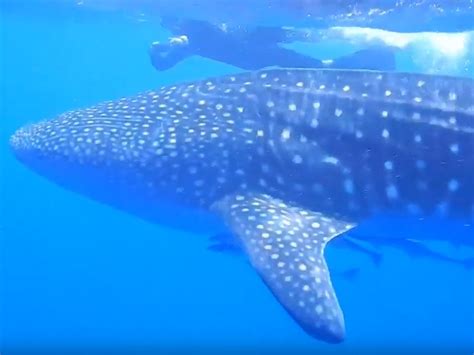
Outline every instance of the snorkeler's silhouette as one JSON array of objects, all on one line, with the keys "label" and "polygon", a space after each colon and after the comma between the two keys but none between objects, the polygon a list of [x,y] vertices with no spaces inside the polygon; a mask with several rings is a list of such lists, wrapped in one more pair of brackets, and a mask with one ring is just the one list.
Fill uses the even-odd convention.
[{"label": "snorkeler's silhouette", "polygon": [[173,34],[167,43],[154,42],[150,49],[150,56],[152,64],[157,71],[163,71],[171,68],[181,61],[193,55],[197,55],[228,64],[246,70],[255,70],[267,67],[318,68],[389,70],[395,70],[395,57],[391,49],[387,47],[379,47],[361,50],[349,55],[332,60],[322,60],[282,47],[281,44],[288,43],[303,39],[304,33],[290,28],[270,27],[257,27],[253,29],[243,28],[228,28],[224,26],[219,26],[203,21],[187,19],[163,19],[162,25]]}]

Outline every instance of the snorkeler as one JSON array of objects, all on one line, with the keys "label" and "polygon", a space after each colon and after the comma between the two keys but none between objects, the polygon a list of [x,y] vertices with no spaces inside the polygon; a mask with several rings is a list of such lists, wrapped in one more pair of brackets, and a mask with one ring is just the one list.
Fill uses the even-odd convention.
[{"label": "snorkeler", "polygon": [[255,70],[268,67],[323,68],[386,70],[395,70],[395,57],[391,49],[387,47],[376,47],[359,51],[333,60],[322,60],[279,46],[283,44],[305,39],[306,32],[289,28],[271,27],[258,27],[254,29],[240,28],[229,28],[225,26],[219,26],[203,21],[187,19],[183,20],[163,19],[162,25],[170,31],[173,35],[167,43],[153,42],[149,52],[152,64],[156,70],[161,71],[169,69],[190,56],[197,55],[234,66],[246,70]]}]

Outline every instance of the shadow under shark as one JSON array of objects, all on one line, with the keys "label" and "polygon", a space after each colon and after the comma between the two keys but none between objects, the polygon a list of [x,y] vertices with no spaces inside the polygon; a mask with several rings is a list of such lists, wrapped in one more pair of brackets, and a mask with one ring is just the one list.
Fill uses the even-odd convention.
[{"label": "shadow under shark", "polygon": [[205,231],[210,221],[223,222],[242,246],[253,266],[280,303],[304,330],[317,339],[336,344],[345,338],[344,318],[335,293],[324,257],[325,244],[381,211],[397,211],[410,214],[427,215],[435,214],[472,221],[474,212],[474,81],[470,79],[387,72],[336,70],[271,69],[180,84],[66,113],[56,118],[19,129],[11,138],[10,143],[15,155],[30,168],[63,186],[157,223],[175,223],[176,227]]}]

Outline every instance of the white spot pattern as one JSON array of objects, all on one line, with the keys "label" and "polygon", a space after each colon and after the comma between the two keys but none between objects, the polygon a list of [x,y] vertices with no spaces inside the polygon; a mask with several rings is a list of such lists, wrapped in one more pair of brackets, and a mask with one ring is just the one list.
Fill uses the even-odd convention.
[{"label": "white spot pattern", "polygon": [[[323,254],[325,244],[332,238],[352,228],[350,223],[325,217],[320,214],[300,209],[266,195],[248,194],[229,196],[212,207],[223,215],[229,226],[245,246],[248,251],[252,265],[256,268],[270,288],[275,292],[282,303],[298,322],[304,324],[317,334],[338,338],[344,335],[342,314],[332,287]],[[274,225],[274,217],[282,222]],[[249,214],[255,217],[251,222],[248,218]]]}]

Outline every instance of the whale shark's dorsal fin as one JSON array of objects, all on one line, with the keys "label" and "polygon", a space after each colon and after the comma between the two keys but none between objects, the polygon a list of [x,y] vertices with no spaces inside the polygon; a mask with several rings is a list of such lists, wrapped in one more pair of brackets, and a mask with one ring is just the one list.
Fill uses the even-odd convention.
[{"label": "whale shark's dorsal fin", "polygon": [[294,319],[312,336],[330,342],[341,342],[345,335],[344,318],[332,285],[328,269],[324,257],[324,248],[328,241],[352,228],[354,224],[326,217],[322,214],[286,204],[285,202],[267,195],[247,193],[227,196],[213,205],[213,209],[221,215],[234,234],[238,237],[249,257],[250,262],[276,297]]}]

